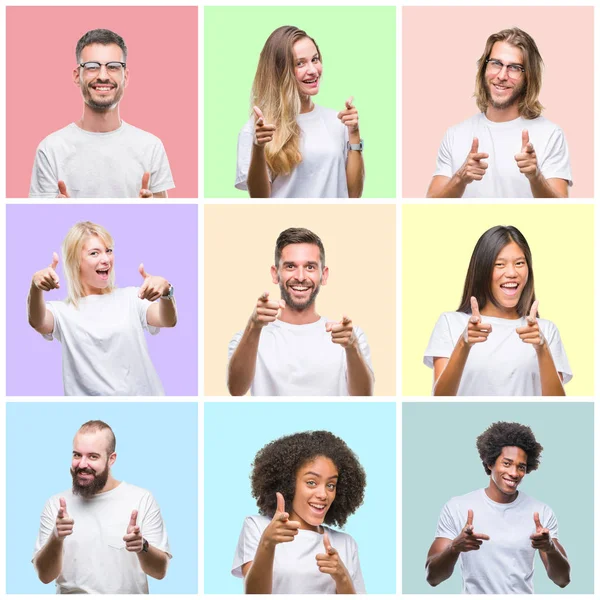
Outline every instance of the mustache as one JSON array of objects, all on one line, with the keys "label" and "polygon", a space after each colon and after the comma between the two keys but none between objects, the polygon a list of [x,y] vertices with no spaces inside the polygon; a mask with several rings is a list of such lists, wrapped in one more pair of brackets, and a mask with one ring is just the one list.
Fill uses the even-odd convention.
[{"label": "mustache", "polygon": [[313,284],[311,280],[306,280],[300,281],[296,279],[288,281],[286,285],[289,286],[295,285],[300,286],[309,287],[313,287]]},{"label": "mustache", "polygon": [[85,474],[96,475],[96,471],[90,468],[80,468],[75,471],[75,474]]}]

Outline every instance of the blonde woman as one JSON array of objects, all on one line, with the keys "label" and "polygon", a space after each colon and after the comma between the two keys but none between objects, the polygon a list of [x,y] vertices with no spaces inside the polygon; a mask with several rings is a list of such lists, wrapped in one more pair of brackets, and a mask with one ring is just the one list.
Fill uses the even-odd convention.
[{"label": "blonde woman", "polygon": [[239,133],[236,188],[249,191],[250,197],[269,198],[324,197],[361,198],[364,183],[363,142],[360,135],[358,113],[351,96],[345,103],[344,109],[339,112],[313,104],[313,98],[319,91],[323,70],[321,53],[315,41],[302,30],[292,26],[285,26],[277,29],[269,36],[261,53],[252,89],[252,116]]},{"label": "blonde woman", "polygon": [[178,321],[172,286],[164,277],[148,275],[142,263],[138,269],[143,279],[141,287],[117,288],[115,284],[113,238],[102,226],[89,222],[79,222],[69,230],[62,246],[68,297],[62,301],[45,302],[44,293],[61,287],[56,270],[60,258],[54,252],[51,265],[33,274],[28,300],[28,319],[31,326],[49,340],[56,339],[62,343],[64,395],[150,396],[164,395],[162,385],[150,359],[144,334],[144,330],[156,335],[161,327],[173,327]]}]

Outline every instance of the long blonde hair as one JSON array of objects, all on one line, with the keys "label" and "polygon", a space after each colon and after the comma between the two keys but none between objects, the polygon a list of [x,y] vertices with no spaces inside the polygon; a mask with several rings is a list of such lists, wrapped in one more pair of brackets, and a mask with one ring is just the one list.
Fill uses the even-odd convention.
[{"label": "long blonde hair", "polygon": [[[75,223],[68,232],[62,244],[62,251],[64,264],[64,268],[68,291],[67,301],[77,307],[79,299],[84,296],[84,292],[80,277],[81,265],[81,254],[83,246],[87,239],[92,236],[98,236],[108,248],[114,248],[114,241],[111,235],[101,226],[91,222],[86,221]],[[115,277],[114,268],[110,270],[108,283],[107,287],[103,289],[104,294],[112,292],[115,288]]]},{"label": "long blonde hair", "polygon": [[266,123],[273,124],[276,128],[273,140],[265,148],[266,161],[273,175],[289,174],[302,160],[300,149],[300,128],[296,120],[301,108],[301,101],[295,73],[293,46],[299,39],[308,38],[314,43],[321,61],[321,53],[314,39],[307,35],[305,31],[293,26],[284,26],[273,31],[267,40],[261,52],[257,69],[252,88],[251,106],[258,106],[264,114]]},{"label": "long blonde hair", "polygon": [[525,85],[525,92],[518,102],[519,115],[526,119],[533,119],[540,116],[544,107],[538,100],[542,84],[542,78],[543,60],[535,42],[531,36],[516,26],[491,35],[487,40],[484,52],[478,61],[478,67],[475,90],[474,94],[478,108],[485,113],[489,102],[489,94],[485,78],[485,74],[487,67],[486,61],[490,56],[493,45],[497,42],[503,41],[521,49],[523,54]]}]

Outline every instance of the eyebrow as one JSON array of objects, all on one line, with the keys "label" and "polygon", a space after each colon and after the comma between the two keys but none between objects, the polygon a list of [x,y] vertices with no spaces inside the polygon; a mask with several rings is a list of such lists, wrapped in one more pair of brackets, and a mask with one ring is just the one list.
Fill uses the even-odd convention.
[{"label": "eyebrow", "polygon": [[[313,475],[320,478],[322,476],[318,473],[310,471],[309,471],[303,474],[306,476],[307,475]],[[329,477],[329,479],[338,479],[339,477],[338,475],[334,475],[334,476]]]},{"label": "eyebrow", "polygon": [[523,67],[523,64],[516,62],[505,63],[505,62],[498,58],[495,58],[490,56],[488,59],[489,60],[493,60],[499,62],[508,66],[509,65],[513,65]]},{"label": "eyebrow", "polygon": [[[308,261],[303,264],[317,266],[320,264],[316,261]],[[294,261],[284,261],[283,264],[283,266],[292,265],[298,264]]]},{"label": "eyebrow", "polygon": [[[506,262],[508,259],[499,257],[499,258],[496,259],[496,262],[502,262],[502,261]],[[525,260],[525,256],[523,255],[512,260],[516,261],[521,260]]]},{"label": "eyebrow", "polygon": [[[502,457],[502,461],[503,460],[512,464],[515,462],[511,459],[507,457]],[[520,466],[527,466],[527,463],[523,462],[517,463],[519,467]]]}]

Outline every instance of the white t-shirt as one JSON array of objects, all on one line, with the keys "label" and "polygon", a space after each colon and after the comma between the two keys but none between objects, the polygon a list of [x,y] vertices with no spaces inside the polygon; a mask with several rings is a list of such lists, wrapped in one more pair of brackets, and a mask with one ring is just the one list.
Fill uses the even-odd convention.
[{"label": "white t-shirt", "polygon": [[[319,572],[315,556],[324,553],[323,534],[307,530],[299,530],[293,542],[277,544],[274,556],[272,594],[336,594],[335,583],[331,575]],[[238,542],[231,571],[234,576],[242,578],[242,566],[254,559],[262,533],[272,520],[267,517],[260,515],[246,517]],[[356,542],[350,535],[324,526],[327,531],[332,547],[337,550],[342,561],[350,574],[356,593],[366,593],[358,555],[358,548]]]},{"label": "white t-shirt", "polygon": [[164,147],[160,139],[151,134],[122,121],[121,126],[114,131],[103,133],[85,131],[73,123],[49,135],[38,146],[30,185],[29,198],[55,198],[58,194],[58,180],[64,181],[70,198],[138,198],[142,183],[144,172],[150,172],[150,190],[155,194],[175,187]]},{"label": "white t-shirt", "polygon": [[498,594],[533,593],[533,581],[535,550],[531,545],[530,537],[536,530],[533,516],[534,512],[538,512],[543,526],[549,529],[551,538],[558,539],[558,524],[555,516],[548,506],[520,492],[513,502],[504,504],[495,502],[488,497],[483,488],[462,496],[453,498],[443,507],[438,523],[435,538],[455,539],[466,524],[469,509],[473,511],[473,526],[475,532],[489,535],[490,541],[484,541],[479,550],[459,554],[459,562],[463,580],[463,593],[476,594]]},{"label": "white t-shirt", "polygon": [[[255,375],[251,388],[251,396],[348,396],[346,353],[342,346],[331,341],[331,333],[326,331],[327,318],[321,317],[317,322],[303,325],[296,325],[277,320],[262,328],[260,337],[256,365]],[[369,368],[373,371],[370,354],[370,350],[365,333],[358,327],[354,325],[354,333],[357,338],[360,350]],[[230,341],[228,351],[229,359],[233,355],[244,332],[240,330]]]},{"label": "white t-shirt", "polygon": [[[300,151],[303,159],[289,175],[280,175],[272,181],[271,198],[348,198],[346,171],[348,130],[337,117],[337,111],[316,105],[311,112],[299,114],[297,120],[301,130]],[[247,181],[254,138],[255,120],[253,116],[243,127],[238,138],[237,170],[235,188],[247,191]]]},{"label": "white t-shirt", "polygon": [[[482,316],[482,322],[492,325],[492,330],[485,342],[474,344],[471,348],[462,376],[457,396],[540,396],[542,392],[537,354],[533,346],[522,341],[515,330],[527,325],[525,317],[514,320],[492,317]],[[438,357],[449,358],[468,324],[469,315],[461,312],[446,312],[441,315],[435,326],[424,355],[424,364],[433,369],[433,358]],[[538,319],[539,326],[548,343],[557,371],[563,374],[563,384],[568,383],[572,378],[572,372],[557,328],[552,322],[545,319]]]},{"label": "white t-shirt", "polygon": [[62,343],[62,363],[64,390],[66,396],[163,396],[164,392],[161,382],[152,364],[144,335],[144,329],[153,335],[159,332],[159,328],[148,325],[146,314],[151,302],[138,298],[139,287],[116,288],[111,294],[85,296],[79,300],[78,309],[65,301],[50,301],[45,304],[55,317],[53,333],[44,335],[45,339],[51,340],[55,338]]},{"label": "white t-shirt", "polygon": [[560,178],[568,181],[572,186],[572,180],[568,148],[562,129],[542,116],[529,120],[519,117],[511,121],[498,123],[488,120],[484,113],[480,113],[448,129],[439,148],[434,176],[452,177],[464,163],[470,151],[474,137],[478,137],[479,143],[478,152],[489,154],[487,171],[481,181],[474,181],[466,186],[463,198],[531,198],[532,194],[529,182],[525,175],[520,172],[514,157],[520,153],[522,145],[522,130],[527,129],[536,154],[540,171],[545,178]]},{"label": "white t-shirt", "polygon": [[61,497],[65,497],[67,513],[74,521],[73,533],[65,539],[63,546],[63,563],[62,572],[56,580],[56,590],[57,594],[82,593],[121,594],[137,594],[148,593],[147,577],[140,566],[137,554],[126,550],[123,538],[126,534],[132,511],[138,510],[137,522],[143,536],[150,545],[166,553],[171,558],[167,534],[158,505],[149,491],[122,481],[117,487],[110,491],[85,499],[68,490],[52,497],[47,501],[41,516],[40,528],[34,551],[34,557],[45,544],[55,527]]}]

